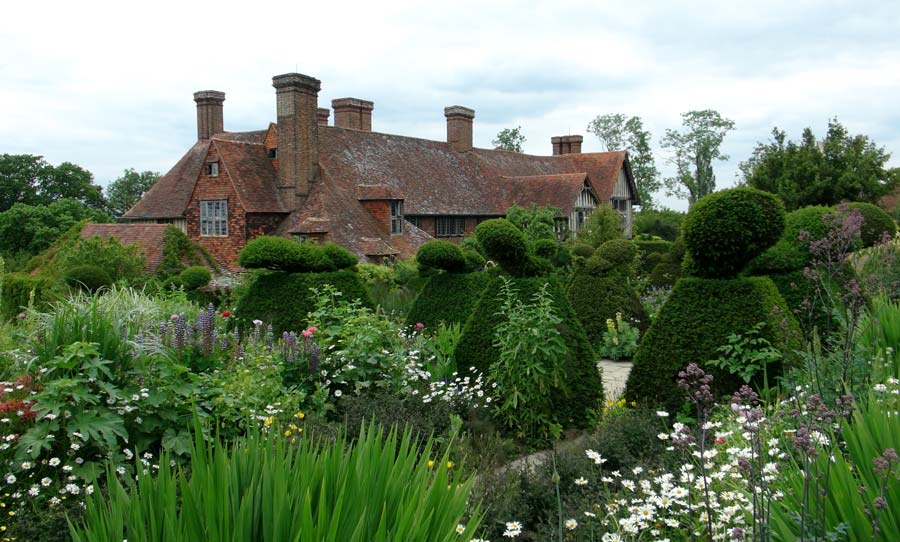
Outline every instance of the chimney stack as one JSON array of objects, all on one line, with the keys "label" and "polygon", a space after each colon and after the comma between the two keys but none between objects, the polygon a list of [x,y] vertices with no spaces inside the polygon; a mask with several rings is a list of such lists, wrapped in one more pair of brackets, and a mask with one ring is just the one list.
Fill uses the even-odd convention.
[{"label": "chimney stack", "polygon": [[295,210],[303,203],[318,173],[318,112],[317,97],[322,84],[318,79],[298,73],[289,73],[273,77],[273,85],[276,90],[278,140],[278,187],[281,198],[288,210]]},{"label": "chimney stack", "polygon": [[569,135],[567,136],[556,136],[551,138],[551,141],[553,149],[553,155],[576,154],[580,154],[583,140],[583,136],[579,135]]},{"label": "chimney stack", "polygon": [[197,131],[199,140],[205,140],[216,134],[224,133],[223,110],[223,103],[225,99],[225,92],[210,90],[194,92],[194,98],[197,108]]},{"label": "chimney stack", "polygon": [[459,152],[465,152],[473,149],[473,120],[475,116],[474,110],[459,105],[446,107],[444,111],[447,122],[447,141],[453,149]]},{"label": "chimney stack", "polygon": [[330,115],[330,110],[327,108],[317,108],[317,118],[319,126],[328,126],[329,119]]},{"label": "chimney stack", "polygon": [[335,114],[335,127],[371,132],[371,121],[374,105],[372,101],[363,100],[355,98],[349,98],[333,99],[331,104]]}]

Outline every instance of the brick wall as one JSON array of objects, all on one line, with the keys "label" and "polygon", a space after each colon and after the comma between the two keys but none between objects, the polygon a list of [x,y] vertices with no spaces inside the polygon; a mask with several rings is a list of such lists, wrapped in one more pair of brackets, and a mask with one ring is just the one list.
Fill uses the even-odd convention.
[{"label": "brick wall", "polygon": [[363,206],[383,229],[385,233],[390,232],[390,204],[389,200],[366,200],[361,202]]},{"label": "brick wall", "polygon": [[[278,145],[278,135],[277,130],[274,126],[270,126],[267,132],[266,136],[264,140],[264,147],[266,148],[267,154],[273,149],[277,149]],[[271,161],[277,175],[278,169],[278,158]]]},{"label": "brick wall", "polygon": [[[207,176],[205,166],[202,170],[191,197],[186,213],[187,233],[190,238],[198,242],[220,263],[230,269],[237,267],[237,259],[240,251],[246,243],[245,232],[246,223],[244,210],[241,206],[229,176],[221,161],[218,176]],[[200,221],[200,204],[201,200],[227,200],[228,208],[228,237],[221,237],[201,236]],[[218,154],[213,144],[208,154],[206,162],[219,161]]]},{"label": "brick wall", "polygon": [[274,235],[279,225],[283,222],[287,215],[278,213],[248,213],[246,216],[246,227],[245,236],[247,241],[251,240],[259,236],[266,235]]}]

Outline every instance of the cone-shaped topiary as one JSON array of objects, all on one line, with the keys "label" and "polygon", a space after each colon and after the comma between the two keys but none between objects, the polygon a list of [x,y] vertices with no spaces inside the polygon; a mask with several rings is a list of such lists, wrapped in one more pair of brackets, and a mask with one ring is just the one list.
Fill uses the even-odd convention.
[{"label": "cone-shaped topiary", "polygon": [[486,272],[474,272],[472,273],[437,273],[432,275],[417,296],[406,318],[407,323],[411,325],[422,323],[428,328],[434,328],[442,322],[446,324],[465,323],[490,279]]},{"label": "cone-shaped topiary", "polygon": [[684,239],[690,262],[689,271],[696,276],[708,278],[727,278],[735,276],[754,258],[778,241],[784,229],[785,213],[783,204],[779,198],[773,194],[755,189],[742,187],[722,191],[704,197],[692,207],[684,222]]}]

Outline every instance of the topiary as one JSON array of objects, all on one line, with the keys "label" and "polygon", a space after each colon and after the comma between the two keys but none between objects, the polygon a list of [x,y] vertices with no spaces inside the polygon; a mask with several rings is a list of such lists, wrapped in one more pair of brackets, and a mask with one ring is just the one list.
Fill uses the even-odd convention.
[{"label": "topiary", "polygon": [[238,262],[242,267],[249,269],[266,269],[286,271],[292,271],[298,266],[301,256],[300,243],[287,238],[271,236],[260,236],[248,242],[239,255]]},{"label": "topiary", "polygon": [[643,333],[649,325],[649,318],[637,293],[621,275],[597,276],[578,272],[569,285],[567,292],[569,301],[578,317],[593,346],[597,348],[602,344],[603,334],[606,329],[607,319],[615,319],[617,313],[622,313],[624,319]]},{"label": "topiary", "polygon": [[440,269],[452,273],[465,272],[467,264],[465,256],[459,246],[449,241],[443,240],[431,240],[420,246],[416,256],[416,261],[421,268],[425,268]]},{"label": "topiary", "polygon": [[472,272],[479,271],[483,269],[486,263],[485,258],[478,252],[470,248],[461,248],[466,262],[466,272]]},{"label": "topiary", "polygon": [[735,276],[754,258],[778,241],[784,229],[785,213],[783,204],[779,198],[773,194],[750,188],[741,187],[722,191],[705,196],[692,207],[684,222],[684,241],[690,257],[690,271],[698,276],[709,278],[726,278]]},{"label": "topiary", "polygon": [[663,256],[669,253],[672,247],[673,243],[669,241],[659,239],[649,240],[636,239],[632,242],[637,246],[640,257],[640,269],[643,274],[649,274],[657,264],[661,263]]},{"label": "topiary", "polygon": [[784,232],[778,242],[754,259],[748,266],[748,271],[753,274],[785,273],[803,268],[810,261],[810,254],[808,248],[810,243],[826,236],[829,228],[823,217],[835,211],[833,207],[817,206],[809,206],[794,211],[786,215]]},{"label": "topiary", "polygon": [[505,219],[490,219],[478,225],[475,230],[475,235],[479,245],[483,248],[488,259],[493,260],[505,270],[514,274],[520,273],[526,265],[529,259],[527,240],[523,232],[510,222]]},{"label": "topiary", "polygon": [[654,267],[650,275],[649,280],[651,286],[660,287],[673,286],[682,275],[682,267],[681,263],[674,263],[667,261],[662,261]]},{"label": "topiary", "polygon": [[47,278],[40,275],[31,275],[27,273],[7,273],[2,276],[2,296],[0,296],[0,314],[5,319],[15,318],[25,308],[30,306],[36,309],[42,309],[50,302],[58,297],[56,283]]},{"label": "topiary", "polygon": [[[625,397],[628,401],[663,405],[671,411],[677,411],[683,403],[684,394],[676,385],[677,373],[693,361],[715,376],[714,391],[720,395],[734,392],[743,381],[732,375],[705,365],[707,361],[719,358],[718,348],[728,343],[728,335],[745,333],[760,322],[766,322],[760,335],[769,341],[785,355],[787,364],[793,363],[796,350],[801,348],[801,334],[796,320],[788,310],[784,300],[771,280],[766,277],[742,277],[730,279],[714,279],[682,278],[677,284],[643,338],[634,359],[634,364],[627,382]],[[769,383],[775,382],[781,367],[770,366],[768,370]]]},{"label": "topiary", "polygon": [[444,273],[432,275],[417,296],[406,318],[407,324],[412,325],[422,322],[428,328],[435,328],[442,322],[449,324],[457,323],[464,324],[468,318],[489,280],[489,274],[482,272],[472,273]]},{"label": "topiary", "polygon": [[535,255],[546,259],[550,260],[555,259],[558,248],[558,242],[552,239],[539,239],[533,242],[532,247]]},{"label": "topiary", "polygon": [[860,234],[862,243],[864,247],[870,247],[882,241],[886,233],[892,238],[897,233],[897,226],[889,214],[879,207],[872,204],[861,202],[848,203],[847,206],[851,211],[858,211],[862,215],[863,223]]},{"label": "topiary", "polygon": [[103,269],[97,266],[87,264],[72,267],[66,270],[64,276],[64,280],[69,286],[82,289],[91,292],[95,292],[103,288],[107,288],[111,286],[113,282],[109,274]]},{"label": "topiary", "polygon": [[333,269],[338,270],[354,267],[359,261],[356,255],[343,247],[330,242],[321,245],[321,250],[324,255],[330,262]]},{"label": "topiary", "polygon": [[579,242],[574,242],[571,247],[571,251],[572,255],[577,256],[584,258],[588,258],[592,256],[595,251],[594,247],[588,244]]},{"label": "topiary", "polygon": [[202,266],[192,266],[181,272],[178,276],[180,282],[186,290],[194,290],[206,286],[210,282],[212,277],[209,269]]},{"label": "topiary", "polygon": [[638,254],[638,246],[633,242],[626,239],[614,239],[604,243],[595,251],[595,256],[606,261],[615,269],[629,275],[633,274]]},{"label": "topiary", "polygon": [[[552,277],[515,278],[513,284],[521,299],[529,299],[545,284],[549,282],[549,292],[553,299],[557,315],[563,320],[558,329],[566,342],[570,355],[564,366],[566,377],[554,403],[552,412],[547,413],[549,419],[556,419],[565,427],[582,427],[589,422],[591,409],[597,408],[603,398],[602,380],[596,365],[597,359],[577,316],[568,301],[565,290],[557,279]],[[466,322],[455,353],[458,367],[473,367],[484,374],[488,374],[490,366],[499,359],[499,352],[494,345],[494,330],[503,317],[501,313],[501,302],[498,296],[502,283],[502,277],[494,275],[486,286]]]}]

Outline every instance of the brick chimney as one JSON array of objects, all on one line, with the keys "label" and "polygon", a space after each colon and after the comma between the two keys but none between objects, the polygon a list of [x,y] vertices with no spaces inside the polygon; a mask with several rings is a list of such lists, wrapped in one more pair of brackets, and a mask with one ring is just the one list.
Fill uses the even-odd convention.
[{"label": "brick chimney", "polygon": [[319,126],[328,126],[329,119],[330,115],[330,110],[327,108],[317,108],[317,120]]},{"label": "brick chimney", "polygon": [[224,132],[223,111],[223,103],[225,99],[225,93],[213,90],[199,91],[193,94],[197,108],[197,124],[198,140],[204,140],[208,139],[213,135]]},{"label": "brick chimney", "polygon": [[566,136],[556,136],[551,138],[552,148],[553,146],[553,155],[576,154],[581,153],[581,149],[583,140],[583,136],[579,135],[570,135]]},{"label": "brick chimney", "polygon": [[444,108],[445,116],[447,120],[447,141],[453,149],[459,152],[470,151],[473,147],[473,120],[475,116],[475,111],[468,108],[456,105]]},{"label": "brick chimney", "polygon": [[318,173],[318,111],[317,96],[322,84],[318,79],[298,73],[289,73],[273,77],[273,85],[276,90],[278,140],[278,187],[281,198],[288,210],[295,210],[303,203]]},{"label": "brick chimney", "polygon": [[363,131],[371,132],[371,121],[374,105],[372,101],[363,100],[355,98],[349,98],[332,99],[332,107],[334,110],[335,126],[341,128],[345,128]]}]

